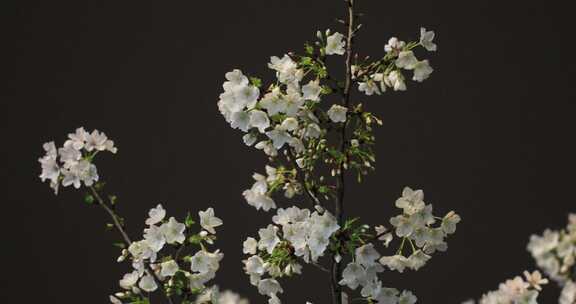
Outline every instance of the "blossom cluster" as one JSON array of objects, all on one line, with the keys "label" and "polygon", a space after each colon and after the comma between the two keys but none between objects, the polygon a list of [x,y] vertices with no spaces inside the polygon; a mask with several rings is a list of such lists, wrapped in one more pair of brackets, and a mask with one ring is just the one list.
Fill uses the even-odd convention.
[{"label": "blossom cluster", "polygon": [[277,206],[270,193],[276,189],[283,189],[285,198],[292,198],[295,194],[300,192],[301,186],[299,182],[295,178],[295,174],[294,170],[287,170],[283,168],[275,168],[266,164],[265,170],[266,172],[266,176],[258,173],[253,174],[254,183],[250,189],[244,191],[243,195],[247,203],[258,210],[261,209],[265,211],[277,208]]},{"label": "blossom cluster", "polygon": [[407,43],[395,37],[390,38],[388,42],[385,46],[386,55],[384,60],[387,64],[379,66],[377,70],[368,72],[363,70],[363,66],[353,66],[353,77],[360,78],[358,82],[358,90],[369,96],[374,94],[379,95],[385,92],[389,87],[395,91],[404,91],[407,89],[406,82],[403,70],[413,72],[412,81],[422,82],[427,79],[433,71],[428,60],[418,60],[414,53],[413,49],[420,45],[428,51],[437,51],[437,46],[433,41],[435,34],[433,31],[428,31],[424,28],[421,28],[420,38],[419,42],[413,42]]},{"label": "blossom cluster", "polygon": [[369,303],[384,304],[414,304],[418,300],[412,292],[405,290],[401,293],[396,288],[383,287],[382,283],[378,277],[378,274],[384,271],[384,267],[377,261],[382,257],[375,248],[373,244],[367,244],[359,247],[355,251],[354,260],[347,265],[343,272],[343,277],[339,284],[346,286],[351,289],[355,290],[360,286],[362,287],[360,293],[362,297],[370,299]]},{"label": "blossom cluster", "polygon": [[[396,202],[396,206],[403,210],[402,214],[392,218],[390,222],[395,227],[394,234],[403,239],[395,255],[387,256],[382,256],[375,247],[373,243],[367,243],[361,239],[361,246],[356,246],[351,262],[347,264],[343,272],[343,277],[340,283],[355,291],[360,285],[360,295],[373,303],[389,304],[406,303],[415,303],[417,299],[410,291],[401,292],[395,288],[383,287],[378,274],[384,271],[384,267],[400,272],[409,269],[418,270],[426,264],[436,250],[443,251],[447,248],[445,237],[455,232],[457,223],[461,220],[459,216],[453,212],[449,212],[443,219],[439,227],[431,227],[437,220],[432,214],[432,205],[427,205],[424,201],[424,195],[422,190],[413,190],[407,187],[403,191],[402,196]],[[375,227],[376,234],[371,240],[383,241],[384,247],[388,247],[393,237],[392,233],[382,226]],[[406,243],[410,244],[412,252],[408,257],[403,254]],[[361,227],[360,232],[365,231]]]},{"label": "blossom cluster", "polygon": [[[489,293],[484,294],[478,302],[478,304],[537,304],[537,300],[541,286],[548,283],[547,279],[543,278],[539,271],[532,272],[524,271],[524,278],[517,276],[500,284],[498,290],[487,292]],[[473,300],[469,300],[462,304],[472,304],[477,303]]]},{"label": "blossom cluster", "polygon": [[[405,268],[417,270],[426,264],[432,254],[436,251],[443,251],[447,250],[447,244],[445,238],[456,231],[456,226],[461,220],[460,216],[452,211],[448,213],[442,218],[437,218],[432,214],[433,209],[432,205],[424,203],[424,192],[421,190],[413,190],[409,187],[405,187],[400,198],[395,203],[396,207],[402,209],[403,213],[390,219],[390,223],[394,226],[396,236],[403,238],[403,242],[397,254],[390,256],[385,256],[380,259],[381,263],[391,269],[399,272],[403,272]],[[409,257],[405,257],[402,253],[405,242],[409,243],[412,249],[412,253]],[[432,226],[439,221],[441,222],[437,227]]]},{"label": "blossom cluster", "polygon": [[527,249],[531,253],[537,264],[549,277],[557,282],[563,289],[560,301],[561,304],[572,304],[576,303],[576,267],[576,214],[569,214],[568,223],[565,229],[559,231],[546,229],[542,235],[532,235],[528,244]]},{"label": "blossom cluster", "polygon": [[563,283],[569,280],[576,280],[576,214],[570,214],[568,224],[565,229],[558,231],[548,229],[541,235],[531,235],[527,248],[536,261],[538,266],[551,278],[560,283]]},{"label": "blossom cluster", "polygon": [[334,216],[325,210],[311,212],[307,209],[302,209],[294,206],[286,209],[280,208],[272,219],[273,223],[258,231],[259,239],[248,237],[244,243],[244,253],[250,255],[244,262],[245,266],[245,271],[250,277],[251,284],[257,287],[260,294],[270,297],[269,303],[273,304],[280,303],[278,294],[284,291],[276,278],[302,273],[299,261],[307,263],[315,263],[326,252],[332,236],[340,228]]},{"label": "blossom cluster", "polygon": [[214,287],[208,288],[199,295],[196,299],[194,303],[197,304],[249,304],[249,301],[247,299],[243,298],[238,294],[229,290],[221,291],[219,290],[218,286],[212,286]]},{"label": "blossom cluster", "polygon": [[[373,114],[364,110],[361,104],[355,107],[338,103],[327,104],[322,100],[333,93],[339,93],[344,89],[329,78],[326,56],[345,54],[346,37],[340,33],[328,31],[318,32],[316,46],[306,44],[304,56],[290,53],[281,57],[271,56],[268,66],[275,74],[277,80],[264,89],[261,79],[248,76],[238,69],[226,73],[218,103],[219,110],[231,127],[245,132],[243,139],[245,144],[261,150],[273,160],[277,159],[282,149],[290,164],[285,164],[282,168],[267,166],[268,177],[254,173],[255,184],[243,193],[246,201],[257,209],[268,211],[277,207],[271,195],[275,190],[284,189],[286,197],[291,198],[307,187],[315,188],[315,195],[329,197],[334,188],[324,184],[325,180],[311,180],[304,176],[316,169],[320,160],[329,165],[331,176],[341,175],[343,170],[353,168],[363,175],[374,167],[375,157],[371,145],[375,144],[371,126],[373,122],[382,123]],[[400,91],[406,89],[402,70],[414,71],[414,81],[424,81],[432,71],[427,60],[418,60],[413,51],[418,45],[429,51],[435,51],[437,47],[433,41],[435,33],[422,28],[419,41],[407,43],[392,37],[386,46],[382,59],[372,62],[359,61],[351,67],[353,82],[357,83],[359,91],[368,95],[381,94],[388,86]],[[342,151],[330,142],[327,135],[330,131],[349,126],[354,125],[352,135],[345,145],[346,149]],[[283,168],[282,174],[269,173],[270,169],[278,171]],[[301,171],[298,179],[292,169]],[[283,182],[282,187],[271,186]]]},{"label": "blossom cluster", "polygon": [[[194,222],[188,217],[185,223],[178,222],[174,217],[166,218],[166,211],[160,203],[154,208],[150,209],[149,216],[145,222],[147,226],[144,230],[142,239],[131,243],[127,249],[123,249],[118,261],[121,262],[129,258],[134,270],[123,276],[119,283],[124,292],[120,292],[110,297],[113,303],[129,302],[139,297],[142,292],[151,293],[164,286],[169,291],[173,289],[181,289],[191,293],[208,292],[205,284],[214,278],[224,254],[217,250],[209,252],[202,243],[212,244],[216,233],[214,228],[223,225],[222,220],[216,217],[212,208],[199,212],[200,226],[203,230],[193,235],[189,230]],[[200,245],[201,249],[190,255],[182,257],[177,256],[189,244]],[[210,298],[218,294],[230,298],[230,293],[219,293],[213,289]],[[175,250],[170,253],[170,247]]]},{"label": "blossom cluster", "polygon": [[303,74],[302,70],[297,68],[297,64],[287,54],[283,58],[272,57],[269,67],[277,71],[278,80],[281,85],[275,87],[259,99],[260,93],[259,88],[249,83],[248,77],[239,70],[234,70],[226,74],[227,81],[223,84],[224,92],[220,95],[219,108],[222,114],[230,124],[232,128],[239,129],[247,133],[243,138],[245,143],[250,146],[254,145],[258,149],[263,150],[268,156],[277,156],[278,150],[287,145],[297,153],[304,151],[303,138],[319,137],[322,131],[318,125],[318,118],[311,112],[304,109],[305,101],[318,101],[322,89],[317,81],[312,81],[301,87],[299,82]]},{"label": "blossom cluster", "polygon": [[77,190],[83,184],[88,187],[93,185],[99,178],[96,166],[91,162],[98,152],[105,151],[116,153],[117,149],[112,141],[102,132],[95,130],[88,132],[82,127],[76,129],[75,133],[69,134],[67,139],[62,147],[57,148],[54,142],[48,142],[43,145],[45,151],[45,155],[39,159],[42,171],[39,178],[43,181],[49,180],[51,189],[57,194],[59,189],[60,184],[65,187],[73,185]]}]

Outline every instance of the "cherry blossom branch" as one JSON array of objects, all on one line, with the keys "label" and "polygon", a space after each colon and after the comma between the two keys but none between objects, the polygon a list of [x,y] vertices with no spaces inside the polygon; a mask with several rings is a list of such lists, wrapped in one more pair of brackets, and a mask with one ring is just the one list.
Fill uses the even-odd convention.
[{"label": "cherry blossom branch", "polygon": [[[98,203],[108,214],[112,218],[114,226],[115,226],[116,230],[120,233],[127,248],[133,243],[130,238],[124,229],[123,225],[120,222],[119,217],[106,203],[102,198],[94,186],[89,186],[91,192],[96,199]],[[158,285],[162,286],[162,283],[160,279],[148,263],[145,263],[146,270],[150,273]],[[162,287],[162,290],[169,304],[173,304],[171,297],[165,292]]]}]

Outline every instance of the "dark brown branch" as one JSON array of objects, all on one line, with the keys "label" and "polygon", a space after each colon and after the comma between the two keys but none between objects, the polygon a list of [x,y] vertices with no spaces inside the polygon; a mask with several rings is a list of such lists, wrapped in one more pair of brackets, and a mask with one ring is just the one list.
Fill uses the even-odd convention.
[{"label": "dark brown branch", "polygon": [[[342,99],[342,105],[348,108],[350,105],[350,94],[352,83],[352,66],[354,33],[355,23],[355,15],[354,11],[355,5],[355,0],[347,0],[348,16],[347,26],[348,30],[347,34],[345,72],[345,84]],[[346,158],[345,157],[339,165],[337,181],[337,190],[335,211],[335,215],[340,226],[343,226],[344,214],[345,177],[345,173],[344,175]],[[342,304],[341,289],[339,282],[342,276],[342,270],[341,263],[336,261],[332,255],[331,283],[332,291],[332,302],[335,304]],[[348,118],[343,124],[341,128],[340,144],[339,149],[342,155],[346,153],[347,139],[346,133]]]}]

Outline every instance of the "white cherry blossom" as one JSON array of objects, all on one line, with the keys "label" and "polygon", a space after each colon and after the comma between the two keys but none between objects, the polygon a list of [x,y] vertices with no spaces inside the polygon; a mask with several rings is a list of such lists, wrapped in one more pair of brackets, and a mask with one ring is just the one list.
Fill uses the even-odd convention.
[{"label": "white cherry blossom", "polygon": [[413,80],[416,81],[421,82],[427,79],[432,72],[433,72],[433,68],[429,64],[428,60],[422,60],[424,61],[419,61],[413,65],[414,73]]},{"label": "white cherry blossom", "polygon": [[335,104],[327,111],[327,113],[332,122],[336,123],[341,122],[345,122],[348,109],[345,107]]},{"label": "white cherry blossom", "polygon": [[307,84],[302,87],[302,92],[304,100],[320,101],[320,95],[322,91],[319,80],[312,80]]},{"label": "white cherry blossom", "polygon": [[391,72],[388,75],[384,80],[387,86],[391,87],[396,91],[405,91],[407,88],[405,83],[404,78],[401,72],[396,70]]},{"label": "white cherry blossom", "polygon": [[243,243],[243,253],[246,254],[252,254],[252,255],[256,254],[258,245],[258,241],[255,239],[251,237],[248,237]]},{"label": "white cherry blossom", "polygon": [[162,224],[161,229],[166,239],[166,242],[170,244],[180,243],[181,244],[184,242],[185,238],[184,232],[186,228],[184,224],[179,222],[172,216],[167,223]]},{"label": "white cherry blossom", "polygon": [[410,70],[415,68],[415,66],[418,62],[417,58],[415,57],[413,52],[411,51],[404,51],[400,52],[396,61],[395,62],[396,66],[399,68]]},{"label": "white cherry blossom", "polygon": [[280,125],[277,125],[273,130],[266,132],[266,136],[271,140],[274,147],[274,148],[278,150],[282,148],[285,144],[290,142],[292,138],[288,132]]},{"label": "white cherry blossom", "polygon": [[437,46],[433,41],[435,35],[434,31],[427,31],[423,26],[420,30],[420,43],[423,47],[429,51],[435,51],[437,50]]},{"label": "white cherry blossom", "polygon": [[140,277],[138,271],[132,271],[132,272],[125,274],[121,280],[119,282],[120,287],[124,289],[130,290],[138,281]]},{"label": "white cherry blossom", "polygon": [[166,211],[161,204],[159,204],[154,208],[150,209],[149,214],[148,212],[149,218],[144,222],[148,225],[154,225],[162,221],[166,215]]},{"label": "white cherry blossom", "polygon": [[154,225],[150,226],[144,230],[144,238],[147,242],[148,246],[154,251],[157,252],[161,250],[165,244],[167,240],[166,238],[164,229]]},{"label": "white cherry blossom", "polygon": [[222,225],[223,221],[219,218],[214,216],[214,209],[212,208],[208,208],[207,210],[203,211],[199,211],[200,220],[200,224],[202,228],[213,234],[217,233],[216,232],[214,228]]},{"label": "white cherry blossom", "polygon": [[169,277],[174,276],[179,269],[179,267],[177,263],[173,260],[171,260],[161,263],[161,270],[160,274],[164,277]]},{"label": "white cherry blossom", "polygon": [[139,288],[147,292],[151,292],[155,291],[158,287],[158,286],[155,280],[151,275],[147,274],[141,278],[138,287],[139,285]]},{"label": "white cherry blossom", "polygon": [[389,53],[391,52],[396,54],[400,52],[405,46],[406,45],[404,41],[402,41],[395,37],[391,37],[388,42],[385,46],[385,50],[388,54]]},{"label": "white cherry blossom", "polygon": [[278,243],[280,243],[280,239],[277,234],[279,228],[273,225],[268,225],[268,227],[260,229],[258,233],[260,237],[258,244],[258,248],[262,250],[266,250],[270,255]]},{"label": "white cherry blossom", "polygon": [[250,112],[250,117],[249,122],[251,127],[254,127],[258,129],[260,133],[264,133],[266,129],[270,126],[270,121],[266,113],[262,111],[258,110],[254,110]]},{"label": "white cherry blossom", "polygon": [[202,274],[210,273],[211,274],[215,273],[219,269],[220,265],[219,264],[223,257],[223,254],[218,251],[212,253],[204,250],[201,250],[195,253],[191,258],[190,262],[192,271]]},{"label": "white cherry blossom", "polygon": [[345,36],[340,33],[336,32],[327,37],[326,50],[325,48],[326,54],[327,55],[343,55],[345,52],[345,48],[346,42],[344,41],[344,37]]}]

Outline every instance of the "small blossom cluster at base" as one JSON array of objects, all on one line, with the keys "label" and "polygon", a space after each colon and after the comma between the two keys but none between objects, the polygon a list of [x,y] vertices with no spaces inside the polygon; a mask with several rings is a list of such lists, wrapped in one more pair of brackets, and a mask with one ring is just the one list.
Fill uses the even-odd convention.
[{"label": "small blossom cluster at base", "polygon": [[252,256],[244,261],[245,267],[245,272],[249,275],[251,284],[257,287],[260,294],[270,297],[269,303],[280,303],[278,296],[283,290],[276,278],[302,273],[299,261],[306,263],[315,263],[325,252],[330,242],[330,238],[339,228],[335,218],[327,211],[321,213],[317,211],[311,212],[307,209],[301,209],[297,207],[291,207],[286,209],[280,208],[272,219],[273,223],[259,230],[259,241],[249,236],[244,243],[244,253]]},{"label": "small blossom cluster at base", "polygon": [[[132,242],[128,248],[123,250],[118,260],[120,263],[129,257],[134,270],[124,275],[119,284],[125,291],[116,294],[113,298],[118,301],[127,301],[126,303],[139,298],[142,292],[150,293],[162,288],[168,293],[175,292],[197,294],[206,291],[206,283],[214,278],[224,255],[218,250],[211,252],[206,249],[203,243],[212,244],[216,233],[215,228],[223,224],[222,220],[216,217],[212,208],[199,212],[200,226],[203,230],[197,233],[191,233],[190,229],[194,223],[189,216],[184,223],[180,223],[173,216],[166,220],[166,211],[160,203],[149,211],[142,240]],[[177,256],[189,246],[199,246],[200,250],[193,253],[184,251],[187,256]],[[219,294],[216,290],[212,294]],[[231,301],[222,303],[236,303]]]},{"label": "small blossom cluster at base", "polygon": [[558,231],[548,229],[541,235],[531,235],[527,250],[531,253],[537,264],[550,278],[562,284],[570,280],[576,280],[576,214],[570,214],[568,224],[565,229]]},{"label": "small blossom cluster at base", "polygon": [[[537,304],[537,300],[541,286],[548,283],[547,279],[542,278],[541,274],[537,271],[530,273],[526,271],[524,273],[524,278],[517,276],[500,284],[499,289],[494,291],[491,291],[483,295],[477,304]],[[475,300],[468,300],[462,304],[475,304]]]},{"label": "small blossom cluster at base", "polygon": [[[460,216],[453,212],[450,212],[441,219],[441,224],[437,227],[431,226],[437,222],[437,218],[432,213],[433,205],[424,203],[424,194],[422,190],[415,190],[407,187],[402,191],[402,196],[396,202],[396,206],[404,211],[402,214],[392,218],[390,222],[395,228],[395,234],[399,237],[404,239],[398,253],[392,256],[385,256],[380,259],[381,263],[391,269],[399,272],[403,272],[405,268],[417,270],[424,266],[434,252],[447,250],[447,245],[445,238],[456,231],[456,226],[461,220]],[[409,257],[405,257],[402,253],[404,245],[407,241],[412,249],[412,253]]]}]

